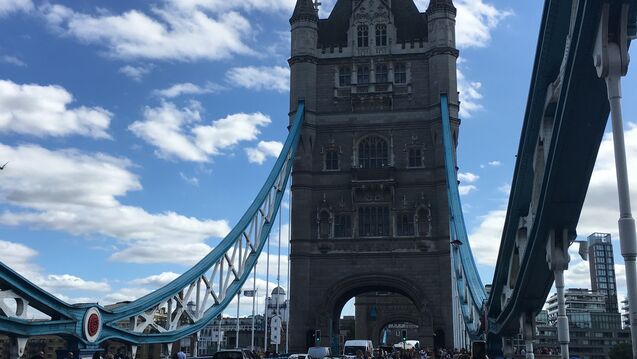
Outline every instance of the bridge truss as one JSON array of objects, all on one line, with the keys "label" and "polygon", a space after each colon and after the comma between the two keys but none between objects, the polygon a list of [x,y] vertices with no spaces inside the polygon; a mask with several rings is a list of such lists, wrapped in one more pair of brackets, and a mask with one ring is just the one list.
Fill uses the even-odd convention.
[{"label": "bridge truss", "polygon": [[[172,343],[196,333],[222,313],[239,292],[251,273],[267,241],[280,207],[291,171],[304,118],[304,102],[298,104],[295,117],[282,150],[267,180],[251,205],[228,235],[207,255],[198,263],[169,284],[143,297],[110,310],[95,304],[69,305],[29,281],[0,262],[0,333],[9,333],[15,345],[17,357],[21,357],[28,339],[33,336],[56,335],[72,339],[82,348],[97,348],[103,341],[116,340],[131,344],[135,353],[138,344]],[[26,320],[30,307],[49,317],[45,320]],[[165,310],[166,318],[160,318],[155,314],[160,310]],[[188,302],[194,303],[194,310],[187,310]]]}]

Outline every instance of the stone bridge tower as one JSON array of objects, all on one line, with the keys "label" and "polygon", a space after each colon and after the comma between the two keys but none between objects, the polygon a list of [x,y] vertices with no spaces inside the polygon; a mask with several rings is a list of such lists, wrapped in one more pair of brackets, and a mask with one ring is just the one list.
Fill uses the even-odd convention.
[{"label": "stone bridge tower", "polygon": [[292,200],[290,351],[301,352],[315,343],[313,337],[316,330],[321,332],[320,345],[338,347],[338,322],[342,307],[353,296],[379,291],[400,294],[413,304],[411,312],[403,314],[418,325],[418,337],[424,345],[451,346],[453,338],[449,225],[439,105],[441,92],[449,95],[453,134],[456,140],[459,121],[456,77],[455,18],[456,10],[451,0],[431,0],[427,12],[421,13],[412,0],[338,0],[328,19],[319,19],[312,0],[298,0],[291,18],[291,59],[290,117],[294,116],[299,97],[305,101],[306,118],[293,171]]}]

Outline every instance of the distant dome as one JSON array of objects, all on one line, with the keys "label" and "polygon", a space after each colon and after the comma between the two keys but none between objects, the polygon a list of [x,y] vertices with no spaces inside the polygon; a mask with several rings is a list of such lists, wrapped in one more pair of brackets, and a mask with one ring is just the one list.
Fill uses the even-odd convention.
[{"label": "distant dome", "polygon": [[284,289],[281,287],[275,287],[272,291],[272,293],[270,293],[274,296],[275,295],[284,295],[286,294]]}]

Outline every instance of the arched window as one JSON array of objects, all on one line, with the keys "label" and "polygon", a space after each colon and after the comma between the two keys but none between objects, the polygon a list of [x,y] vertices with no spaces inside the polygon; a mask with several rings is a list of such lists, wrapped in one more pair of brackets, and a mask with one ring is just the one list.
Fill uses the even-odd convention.
[{"label": "arched window", "polygon": [[326,211],[324,210],[320,212],[319,217],[319,238],[322,239],[326,239],[330,237],[331,228],[330,221],[330,214]]},{"label": "arched window", "polygon": [[377,24],[376,27],[375,40],[376,38],[376,46],[386,46],[387,44],[387,28],[385,24]]},{"label": "arched window", "polygon": [[357,37],[358,47],[368,47],[369,45],[369,33],[368,26],[364,25],[359,25],[357,29]]},{"label": "arched window", "polygon": [[386,141],[380,137],[376,136],[369,136],[360,141],[358,148],[359,167],[365,169],[386,167],[388,164],[388,146]]}]

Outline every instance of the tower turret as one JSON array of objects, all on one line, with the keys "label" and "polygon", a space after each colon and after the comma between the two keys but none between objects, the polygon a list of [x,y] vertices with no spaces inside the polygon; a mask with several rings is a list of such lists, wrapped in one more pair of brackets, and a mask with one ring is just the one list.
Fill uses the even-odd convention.
[{"label": "tower turret", "polygon": [[290,89],[291,97],[290,108],[291,112],[295,111],[298,98],[304,98],[306,110],[315,110],[315,101],[316,93],[315,89],[317,60],[316,56],[318,37],[318,14],[312,0],[297,0],[292,16],[289,21],[291,26],[291,57],[289,60],[291,74],[290,81]]},{"label": "tower turret", "polygon": [[434,49],[434,54],[431,58],[430,63],[430,73],[433,78],[431,92],[433,102],[437,102],[440,93],[447,93],[452,106],[451,113],[452,117],[458,116],[454,112],[453,105],[458,105],[456,73],[456,61],[459,54],[455,42],[455,25],[456,9],[453,4],[452,0],[431,0],[426,11],[428,26],[429,41]]}]

